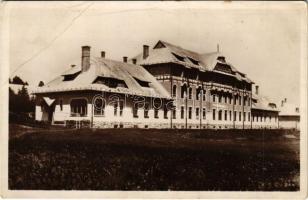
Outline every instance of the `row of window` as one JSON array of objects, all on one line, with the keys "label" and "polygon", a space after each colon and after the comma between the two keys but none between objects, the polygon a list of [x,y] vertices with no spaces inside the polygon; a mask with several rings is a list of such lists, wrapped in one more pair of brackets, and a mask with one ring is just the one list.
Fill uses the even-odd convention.
[{"label": "row of window", "polygon": [[[220,121],[224,119],[225,121],[230,120],[228,121],[232,121],[232,111],[223,110],[219,110],[218,113],[218,120]],[[196,119],[200,119],[200,114],[202,114],[202,119],[206,119],[206,109],[204,108],[202,108],[202,113],[200,113],[200,108],[196,107],[198,108],[195,108]],[[184,106],[181,106],[180,115],[181,119],[184,119],[185,117],[185,110]],[[192,107],[188,107],[188,111],[187,115],[188,119],[192,119]],[[213,109],[212,115],[212,119],[215,120],[216,120],[216,109]],[[242,119],[242,112],[238,112],[238,120],[241,121]],[[233,117],[234,121],[237,121],[237,111],[234,111],[234,115]],[[176,117],[176,110],[173,110],[173,119],[177,118]],[[243,112],[243,120],[246,121],[246,112]],[[250,121],[250,112],[247,113],[248,121]]]},{"label": "row of window", "polygon": [[[272,116],[252,116],[252,121],[255,122],[265,122],[269,120],[269,122],[272,122]],[[273,117],[275,122],[277,122],[277,117]]]},{"label": "row of window", "polygon": [[[217,95],[213,94],[212,97],[212,102],[216,102],[216,95],[219,103],[223,103],[222,102],[231,104],[232,102],[232,97],[230,96]],[[243,97],[243,101],[242,100],[242,96],[235,96],[234,99],[234,104],[238,104],[241,105],[243,103],[244,106],[250,106],[250,98],[248,97]],[[190,87],[186,88],[188,87],[186,85],[182,85],[184,86],[181,86],[181,98],[185,98],[186,96],[187,88],[188,90],[188,99],[192,99],[193,93],[192,88]],[[206,101],[206,90],[202,89],[200,87],[196,89],[196,100],[199,100],[202,95],[202,101]],[[172,92],[172,97],[176,97],[177,95],[177,86],[175,85],[173,85]]]},{"label": "row of window", "polygon": [[[70,104],[71,108],[71,116],[87,116],[87,101],[84,99],[73,99]],[[219,110],[213,109],[212,115],[212,119],[221,121],[222,120],[228,121],[232,121],[232,111],[223,110]],[[97,99],[94,103],[94,115],[99,116],[105,116],[105,101],[101,99]],[[242,121],[246,121],[246,116],[248,121],[250,121],[250,112],[234,111],[233,116],[233,121]],[[120,102],[115,103],[113,112],[114,116],[123,116],[123,101],[118,101]],[[206,119],[206,108],[202,108],[202,110],[198,107],[196,107],[195,110],[196,119],[200,119],[200,114],[202,117],[202,119]],[[251,121],[261,122],[265,122],[268,118],[271,123],[272,117],[270,116],[253,116]],[[149,118],[149,106],[145,104],[144,114],[144,118]],[[192,119],[193,108],[188,106],[187,118]],[[185,107],[181,105],[180,114],[181,119],[185,118]],[[138,119],[138,108],[136,105],[133,109],[133,116]],[[158,109],[154,109],[154,118],[159,118]],[[168,117],[168,110],[164,107],[164,118],[167,119]],[[172,118],[176,120],[176,108],[172,112]],[[60,102],[60,109],[62,110],[63,105],[61,100]],[[275,123],[278,117],[274,117]]]}]

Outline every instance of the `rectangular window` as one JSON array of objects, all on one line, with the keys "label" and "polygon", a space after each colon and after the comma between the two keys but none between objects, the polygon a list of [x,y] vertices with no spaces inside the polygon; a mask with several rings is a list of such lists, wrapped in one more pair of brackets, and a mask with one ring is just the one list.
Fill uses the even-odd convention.
[{"label": "rectangular window", "polygon": [[238,97],[236,95],[234,98],[234,105],[238,104],[237,103],[237,101]]},{"label": "rectangular window", "polygon": [[232,102],[232,97],[229,97],[229,104],[233,103]]},{"label": "rectangular window", "polygon": [[138,104],[134,104],[133,111],[133,116],[134,118],[138,118]]},{"label": "rectangular window", "polygon": [[144,111],[144,118],[149,118],[149,114],[148,116],[149,110],[149,104],[145,104]]},{"label": "rectangular window", "polygon": [[250,98],[248,98],[248,106],[250,106]]},{"label": "rectangular window", "polygon": [[206,110],[207,109],[203,108],[203,119],[206,119]]},{"label": "rectangular window", "polygon": [[123,116],[123,111],[124,103],[125,102],[121,101],[119,103],[120,110],[120,114],[119,112],[120,116]]},{"label": "rectangular window", "polygon": [[224,97],[224,102],[227,103],[227,96]]},{"label": "rectangular window", "polygon": [[243,121],[246,121],[246,112],[243,112]]},{"label": "rectangular window", "polygon": [[168,119],[168,111],[165,105],[164,110],[164,119]]},{"label": "rectangular window", "polygon": [[191,99],[192,99],[192,88],[191,87],[188,89],[189,93],[188,98]]},{"label": "rectangular window", "polygon": [[82,117],[87,116],[87,100],[85,99],[72,99],[70,104],[71,110],[71,116],[74,117]]},{"label": "rectangular window", "polygon": [[189,107],[188,118],[191,119],[192,117],[192,107]]},{"label": "rectangular window", "polygon": [[218,120],[222,120],[222,110],[219,110],[218,113]]},{"label": "rectangular window", "polygon": [[203,101],[206,101],[206,92],[207,91],[203,90]]},{"label": "rectangular window", "polygon": [[220,104],[222,100],[222,96],[220,95],[218,95],[218,100]]},{"label": "rectangular window", "polygon": [[199,119],[199,112],[200,112],[199,108],[196,108],[196,119]]},{"label": "rectangular window", "polygon": [[216,111],[217,110],[213,109],[213,120],[215,120],[216,116]]},{"label": "rectangular window", "polygon": [[62,112],[63,108],[63,100],[61,98],[59,103],[60,105],[60,109]]},{"label": "rectangular window", "polygon": [[176,119],[176,108],[174,108],[173,112],[172,110],[172,115],[173,119]]},{"label": "rectangular window", "polygon": [[116,103],[114,103],[114,116],[118,116],[117,115],[118,104]]},{"label": "rectangular window", "polygon": [[184,106],[181,106],[181,119],[184,119]]},{"label": "rectangular window", "polygon": [[201,90],[197,89],[196,92],[196,100],[199,100],[199,98],[201,94]]},{"label": "rectangular window", "polygon": [[239,112],[239,121],[241,121],[241,112]]},{"label": "rectangular window", "polygon": [[225,110],[225,116],[224,120],[227,121],[227,110]]},{"label": "rectangular window", "polygon": [[229,119],[231,122],[232,118],[232,111],[229,111]]},{"label": "rectangular window", "polygon": [[237,112],[235,110],[234,113],[234,118],[233,116],[234,120],[235,122],[237,119],[236,120],[237,116]]},{"label": "rectangular window", "polygon": [[242,99],[240,95],[239,97],[239,105],[241,105],[241,104]]},{"label": "rectangular window", "polygon": [[216,100],[216,96],[214,95],[212,95],[213,101],[214,103]]},{"label": "rectangular window", "polygon": [[250,112],[248,112],[248,121],[250,121]]},{"label": "rectangular window", "polygon": [[159,118],[158,115],[158,109],[154,109],[154,118]]}]

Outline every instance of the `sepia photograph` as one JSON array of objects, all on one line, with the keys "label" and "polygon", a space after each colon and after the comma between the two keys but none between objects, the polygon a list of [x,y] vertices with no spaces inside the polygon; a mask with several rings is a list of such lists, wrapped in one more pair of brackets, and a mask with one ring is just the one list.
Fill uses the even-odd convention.
[{"label": "sepia photograph", "polygon": [[285,198],[305,198],[307,193],[307,5],[303,2],[119,2],[2,2],[1,27],[1,97],[2,101],[1,140],[1,195],[8,197],[84,197],[97,196],[112,198]]}]

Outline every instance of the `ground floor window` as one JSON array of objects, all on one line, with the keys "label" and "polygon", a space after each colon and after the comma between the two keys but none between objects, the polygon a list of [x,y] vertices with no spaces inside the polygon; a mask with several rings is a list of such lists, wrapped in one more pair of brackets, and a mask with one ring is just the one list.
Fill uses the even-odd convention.
[{"label": "ground floor window", "polygon": [[227,110],[225,110],[224,118],[226,122],[227,120]]},{"label": "ground floor window", "polygon": [[63,100],[61,99],[59,100],[60,110],[63,111]]},{"label": "ground floor window", "polygon": [[246,112],[243,112],[243,121],[246,121]]},{"label": "ground floor window", "polygon": [[203,119],[206,119],[206,110],[207,109],[203,108]]},{"label": "ground floor window", "polygon": [[154,118],[158,118],[158,109],[154,109]]},{"label": "ground floor window", "polygon": [[239,121],[241,121],[241,114],[243,113],[239,112]]},{"label": "ground floor window", "polygon": [[181,119],[184,119],[184,106],[181,106]]},{"label": "ground floor window", "polygon": [[222,110],[219,110],[218,113],[218,120],[222,120]]},{"label": "ground floor window", "polygon": [[166,106],[164,108],[164,119],[168,119],[168,110]]},{"label": "ground floor window", "polygon": [[234,111],[234,121],[236,121],[236,117],[237,113],[238,112]]},{"label": "ground floor window", "polygon": [[70,103],[71,111],[71,116],[80,116],[82,117],[87,115],[87,100],[85,99],[73,99],[73,101],[72,99]]},{"label": "ground floor window", "polygon": [[217,110],[213,109],[213,117],[212,115],[213,119],[214,121],[216,117],[216,111]]},{"label": "ground floor window", "polygon": [[101,98],[97,98],[96,100],[95,98],[94,105],[94,115],[99,116],[104,116],[105,112],[105,100]]},{"label": "ground floor window", "polygon": [[144,118],[149,118],[149,114],[148,116],[149,110],[149,104],[145,104],[144,111]]},{"label": "ground floor window", "polygon": [[192,117],[192,107],[189,107],[188,118],[191,119]]},{"label": "ground floor window", "polygon": [[199,112],[200,112],[198,107],[197,109],[196,107],[196,119],[199,119]]},{"label": "ground floor window", "polygon": [[232,119],[232,111],[229,111],[229,118],[231,122]]},{"label": "ground floor window", "polygon": [[248,121],[250,121],[250,112],[248,112]]},{"label": "ground floor window", "polygon": [[133,116],[134,118],[138,118],[138,104],[134,104],[133,109]]},{"label": "ground floor window", "polygon": [[123,111],[124,103],[125,102],[121,101],[119,103],[120,113],[119,111],[120,116],[123,116]]},{"label": "ground floor window", "polygon": [[176,108],[173,108],[175,109],[171,112],[174,113],[172,115],[173,119],[176,119]]}]

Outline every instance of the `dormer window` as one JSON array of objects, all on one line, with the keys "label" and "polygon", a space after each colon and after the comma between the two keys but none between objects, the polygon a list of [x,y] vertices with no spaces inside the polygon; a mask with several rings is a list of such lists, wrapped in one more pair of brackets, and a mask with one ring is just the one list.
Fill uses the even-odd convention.
[{"label": "dormer window", "polygon": [[225,57],[221,56],[220,56],[216,59],[222,62],[226,62],[225,59]]},{"label": "dormer window", "polygon": [[69,74],[63,75],[64,77],[63,81],[71,81],[75,79],[81,72],[81,71],[78,72],[73,74]]},{"label": "dormer window", "polygon": [[124,80],[116,79],[117,78],[103,77],[99,76],[92,82],[98,84],[103,84],[111,88],[113,88],[122,87],[127,88],[127,86]]},{"label": "dormer window", "polygon": [[188,58],[193,64],[198,65],[199,65],[199,61],[196,60],[192,58],[188,57]]},{"label": "dormer window", "polygon": [[184,62],[184,57],[181,56],[174,53],[172,53],[176,58],[178,60]]},{"label": "dormer window", "polygon": [[149,82],[142,80],[139,79],[135,77],[134,78],[138,83],[141,87],[150,87],[149,84]]}]

